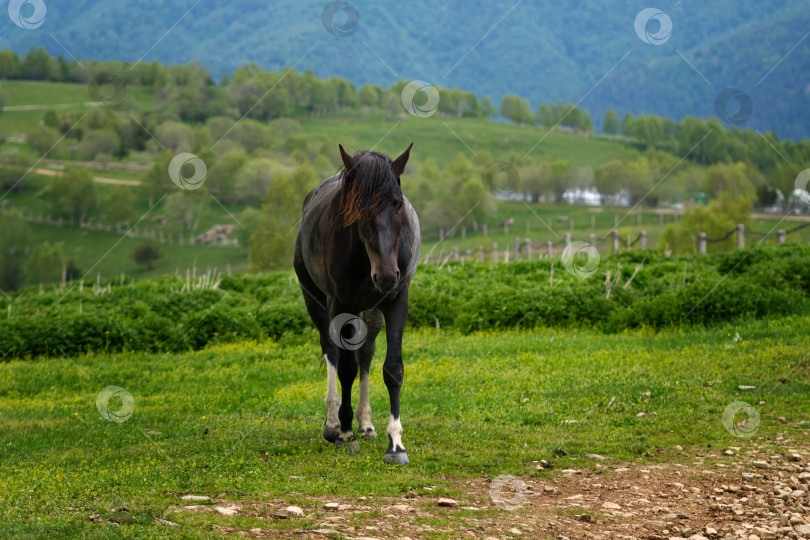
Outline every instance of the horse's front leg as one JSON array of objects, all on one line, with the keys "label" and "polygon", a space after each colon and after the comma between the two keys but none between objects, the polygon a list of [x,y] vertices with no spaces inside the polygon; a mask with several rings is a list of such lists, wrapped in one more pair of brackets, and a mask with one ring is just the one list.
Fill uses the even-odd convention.
[{"label": "horse's front leg", "polygon": [[383,311],[386,325],[387,352],[383,368],[384,381],[389,392],[390,412],[387,433],[389,442],[384,461],[388,463],[408,464],[409,460],[402,441],[403,430],[400,419],[400,391],[403,382],[404,372],[402,357],[402,339],[408,311],[408,293],[407,288],[390,304]]}]

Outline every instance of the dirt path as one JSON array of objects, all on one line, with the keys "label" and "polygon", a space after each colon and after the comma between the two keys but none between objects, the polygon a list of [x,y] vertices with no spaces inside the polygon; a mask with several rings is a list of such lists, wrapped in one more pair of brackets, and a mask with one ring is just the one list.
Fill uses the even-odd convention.
[{"label": "dirt path", "polygon": [[2,109],[5,112],[39,110],[52,109],[60,109],[80,107],[98,107],[102,104],[98,102],[82,102],[80,103],[50,104],[28,105],[7,106]]},{"label": "dirt path", "polygon": [[[450,489],[463,494],[456,499],[442,502],[430,487],[406,493],[401,497],[366,496],[357,498],[295,496],[301,507],[291,507],[284,500],[180,500],[164,514],[165,525],[176,526],[177,514],[202,513],[225,516],[247,516],[268,522],[268,526],[247,529],[211,524],[213,530],[246,538],[352,538],[356,539],[437,537],[500,539],[504,538],[665,540],[687,538],[693,540],[767,540],[781,538],[810,539],[810,449],[794,447],[796,443],[780,435],[775,445],[742,440],[743,449],[737,446],[708,452],[687,451],[679,447],[664,451],[670,458],[667,463],[645,466],[621,463],[593,454],[595,469],[588,471],[564,470],[540,477],[538,470],[549,469],[549,464],[527,464],[527,473],[521,477],[480,478],[451,482]],[[289,519],[301,526],[290,530]]]},{"label": "dirt path", "polygon": [[[128,180],[99,177],[92,177],[93,181],[97,183],[115,185],[138,186],[143,185],[139,180]],[[56,176],[62,172],[49,169],[37,168],[32,172],[47,176]]]}]

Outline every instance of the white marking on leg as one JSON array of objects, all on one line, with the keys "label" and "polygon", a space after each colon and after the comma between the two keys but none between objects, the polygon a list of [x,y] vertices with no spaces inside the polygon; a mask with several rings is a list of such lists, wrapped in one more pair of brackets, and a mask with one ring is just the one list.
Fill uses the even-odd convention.
[{"label": "white marking on leg", "polygon": [[328,360],[324,353],[324,361],[326,362],[327,376],[327,392],[325,402],[327,413],[326,423],[328,428],[337,429],[340,427],[340,423],[338,413],[341,402],[337,389],[337,370]]},{"label": "white marking on leg", "polygon": [[369,374],[361,371],[359,387],[359,395],[357,411],[357,417],[361,434],[365,433],[369,431],[374,432],[374,427],[371,421],[371,412],[369,400]]},{"label": "white marking on leg", "polygon": [[394,452],[404,450],[401,438],[403,433],[403,429],[399,418],[395,418],[391,415],[389,415],[389,422],[387,428],[387,433],[390,439],[391,449]]}]

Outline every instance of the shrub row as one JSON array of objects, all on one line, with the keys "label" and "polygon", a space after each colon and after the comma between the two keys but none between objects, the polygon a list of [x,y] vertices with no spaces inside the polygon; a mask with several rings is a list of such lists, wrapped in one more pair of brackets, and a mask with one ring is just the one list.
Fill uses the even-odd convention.
[{"label": "shrub row", "polygon": [[[598,328],[609,333],[640,326],[659,328],[681,325],[710,324],[745,317],[807,313],[810,303],[810,246],[767,246],[701,257],[687,256],[667,259],[654,252],[629,252],[602,260],[597,273],[585,279],[566,272],[559,258],[504,264],[476,264],[422,265],[411,287],[409,325],[413,327],[454,327],[465,333],[479,330],[545,326]],[[60,287],[24,289],[13,296],[0,298],[0,358],[71,354],[86,351],[169,351],[198,349],[211,342],[281,337],[287,334],[302,334],[312,329],[295,276],[292,272],[224,276],[218,289],[182,290],[183,280],[173,275],[121,284],[111,279],[108,292],[99,295],[88,282],[81,289],[76,282]],[[644,265],[626,288],[628,280],[642,260]],[[612,288],[608,296],[605,272],[609,271]]]}]

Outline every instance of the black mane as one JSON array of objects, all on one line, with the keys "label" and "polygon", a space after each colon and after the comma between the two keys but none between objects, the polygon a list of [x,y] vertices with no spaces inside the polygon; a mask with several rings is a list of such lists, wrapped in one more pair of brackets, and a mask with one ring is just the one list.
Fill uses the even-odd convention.
[{"label": "black mane", "polygon": [[403,198],[399,180],[394,174],[391,168],[392,161],[386,156],[380,153],[371,151],[359,151],[352,157],[353,165],[350,170],[342,169],[340,174],[343,182],[343,187],[341,197],[341,211],[344,226],[349,226],[359,220],[375,216],[391,203],[397,201],[401,202]]}]

